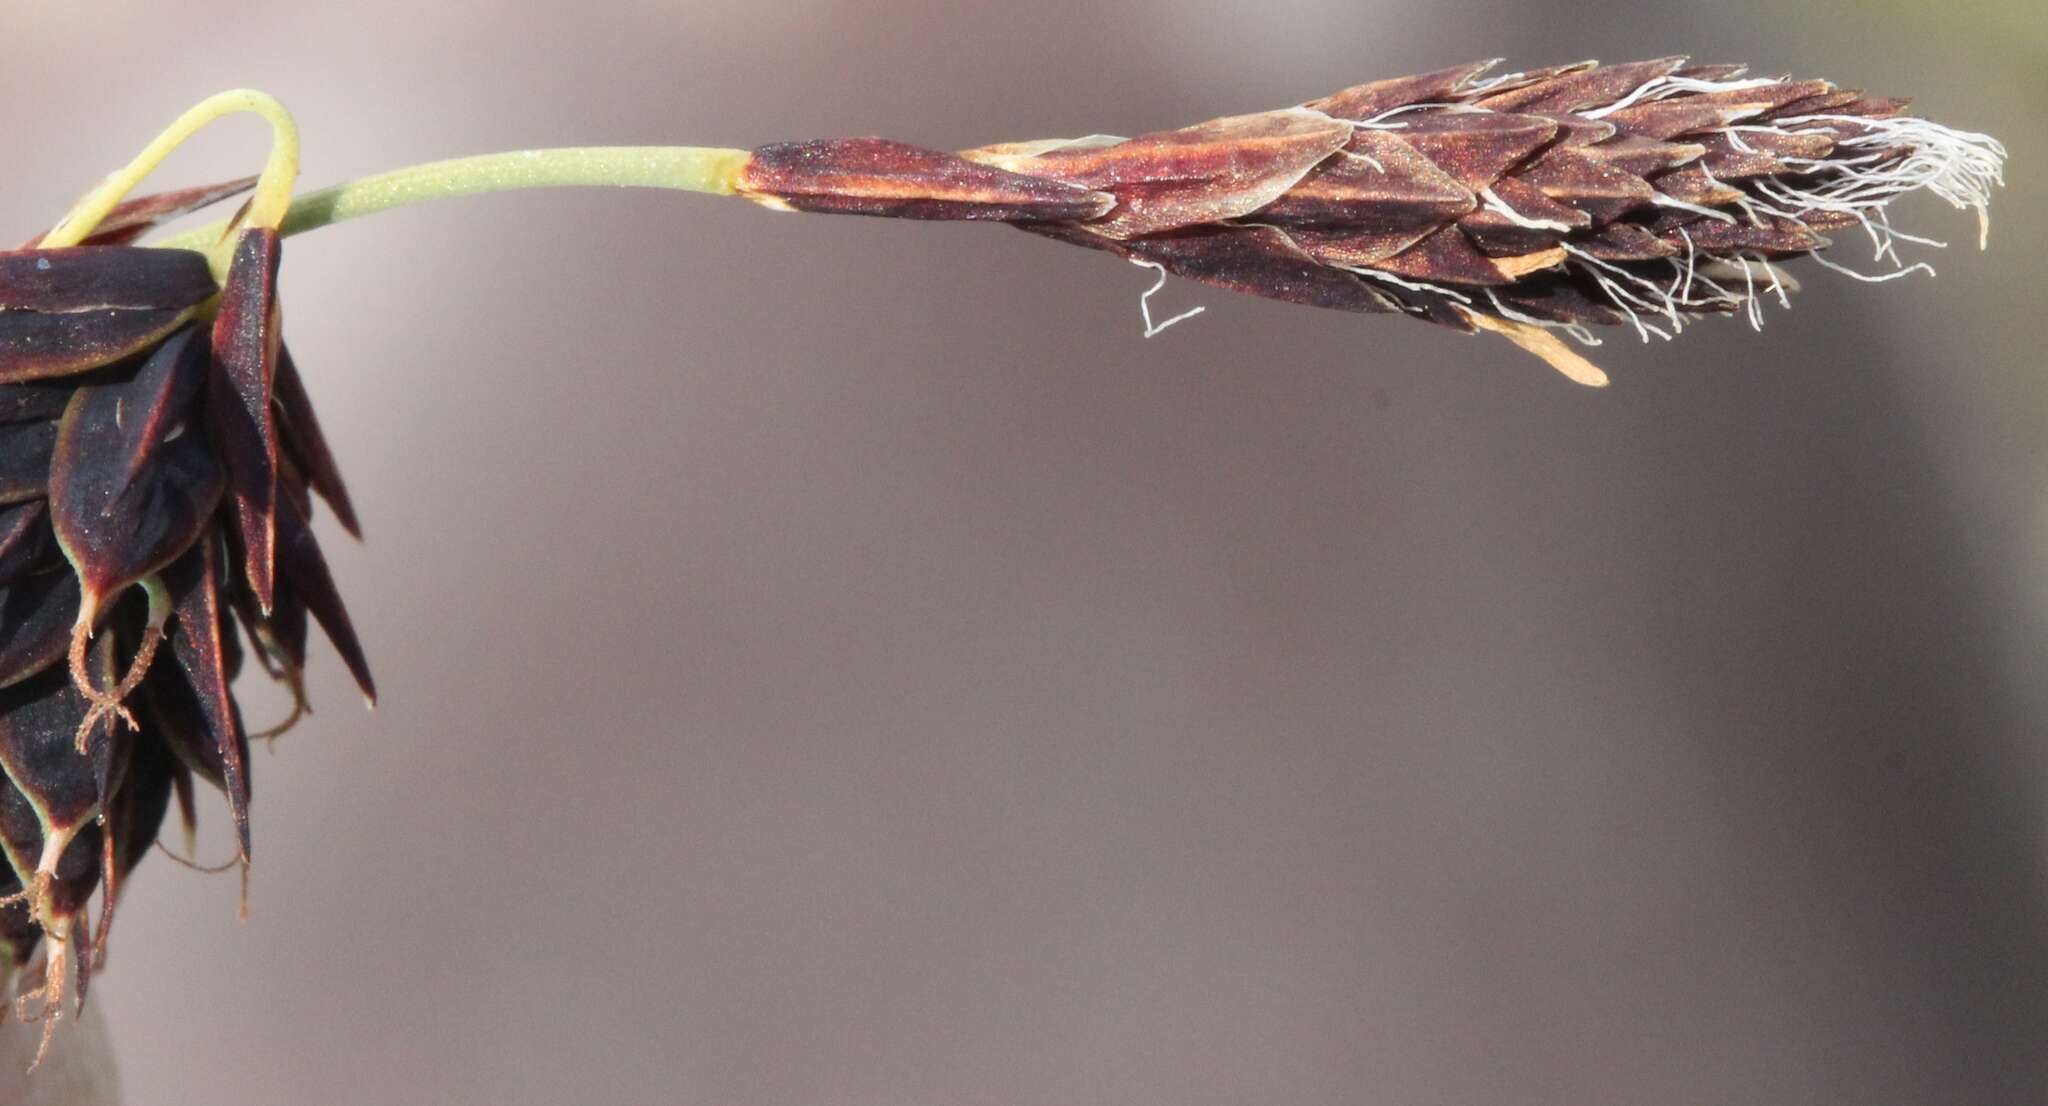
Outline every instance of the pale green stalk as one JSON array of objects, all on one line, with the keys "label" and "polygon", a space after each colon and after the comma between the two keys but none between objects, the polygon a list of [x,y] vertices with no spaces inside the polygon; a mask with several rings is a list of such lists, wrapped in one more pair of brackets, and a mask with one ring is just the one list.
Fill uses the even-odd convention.
[{"label": "pale green stalk", "polygon": [[[703,147],[578,147],[511,151],[422,164],[365,177],[301,196],[292,202],[278,227],[287,236],[402,206],[443,199],[514,190],[586,186],[658,188],[730,195],[749,154],[745,150]],[[217,242],[228,225],[221,222],[154,243],[163,247],[205,249]]]}]

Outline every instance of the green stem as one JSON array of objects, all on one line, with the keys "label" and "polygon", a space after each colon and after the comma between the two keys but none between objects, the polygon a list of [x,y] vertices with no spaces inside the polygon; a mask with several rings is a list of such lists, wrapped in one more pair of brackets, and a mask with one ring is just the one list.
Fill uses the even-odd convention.
[{"label": "green stem", "polygon": [[[737,178],[749,155],[745,150],[699,147],[576,147],[503,152],[422,164],[357,179],[296,198],[283,218],[279,230],[286,236],[398,207],[440,199],[524,189],[588,186],[664,188],[727,195],[735,193]],[[171,248],[204,249],[216,242],[228,226],[220,222],[154,244]]]}]

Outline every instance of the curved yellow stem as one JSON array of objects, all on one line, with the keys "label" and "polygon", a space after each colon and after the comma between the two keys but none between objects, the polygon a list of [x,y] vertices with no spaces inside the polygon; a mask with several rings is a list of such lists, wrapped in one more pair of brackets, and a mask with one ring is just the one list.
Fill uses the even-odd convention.
[{"label": "curved yellow stem", "polygon": [[[115,172],[78,202],[40,244],[48,248],[72,247],[91,235],[105,217],[173,151],[206,126],[228,115],[246,112],[263,117],[272,127],[272,148],[242,224],[247,226],[278,227],[288,209],[299,166],[300,140],[297,125],[286,108],[271,95],[252,89],[236,89],[211,96],[184,112],[123,168]],[[234,243],[224,240],[210,245],[209,256],[217,275],[223,275]]]}]

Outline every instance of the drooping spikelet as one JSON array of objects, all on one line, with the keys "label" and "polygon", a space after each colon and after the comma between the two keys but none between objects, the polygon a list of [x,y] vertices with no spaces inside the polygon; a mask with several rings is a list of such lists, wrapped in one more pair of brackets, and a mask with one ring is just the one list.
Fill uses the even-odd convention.
[{"label": "drooping spikelet", "polygon": [[1483,329],[1502,333],[1587,384],[1606,378],[1551,335],[1558,330],[1597,345],[1589,327],[1614,325],[1669,338],[1698,316],[1741,312],[1760,326],[1762,301],[1796,288],[1780,263],[1804,255],[1841,270],[1821,253],[1842,230],[1861,230],[1902,275],[1897,241],[1927,242],[1891,228],[1887,204],[1918,188],[1984,214],[2005,153],[1996,141],[1902,114],[1906,101],[1867,96],[1818,80],[1744,77],[1741,66],[1692,66],[1682,57],[1617,65],[1584,63],[1489,78],[1492,61],[1353,87],[1296,107],[1226,118],[1129,139],[1103,137],[1004,144],[947,154],[875,138],[789,143],[755,149],[741,192],[771,206],[821,212],[1002,221],[1204,283],[1310,306],[1407,314],[1467,332]]},{"label": "drooping spikelet", "polygon": [[[295,367],[281,344],[275,282],[280,243],[275,229],[241,229],[225,281],[217,281],[203,253],[127,245],[159,222],[247,189],[243,181],[135,200],[116,208],[81,246],[0,252],[0,772],[0,977],[26,966],[40,945],[45,951],[42,1016],[59,1017],[73,961],[81,997],[105,946],[121,879],[150,848],[175,793],[190,828],[192,777],[199,776],[226,792],[245,873],[249,854],[247,736],[230,685],[243,661],[238,636],[246,631],[261,666],[300,695],[309,614],[334,642],[367,695],[374,694],[362,653],[309,526],[317,493],[352,533],[356,519]],[[87,904],[96,887],[104,890],[98,928],[88,924]]]}]

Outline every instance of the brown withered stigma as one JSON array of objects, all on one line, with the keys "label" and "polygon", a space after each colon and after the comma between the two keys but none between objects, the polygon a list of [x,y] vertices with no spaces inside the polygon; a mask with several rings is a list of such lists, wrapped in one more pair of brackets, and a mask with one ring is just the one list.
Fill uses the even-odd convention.
[{"label": "brown withered stigma", "polygon": [[[0,770],[0,843],[9,864],[0,873],[0,948],[10,969],[25,968],[40,945],[47,953],[41,988],[18,1002],[24,1017],[38,998],[47,1025],[60,1016],[73,963],[81,999],[105,949],[122,879],[151,847],[175,795],[190,839],[195,775],[226,792],[245,878],[250,851],[248,737],[230,685],[242,665],[244,633],[259,664],[300,702],[309,615],[330,636],[368,697],[374,692],[362,653],[309,525],[318,495],[352,534],[356,518],[297,371],[280,339],[276,284],[280,237],[274,227],[240,226],[222,282],[201,252],[128,245],[159,222],[249,189],[249,180],[132,200],[112,209],[77,246],[0,251]],[[88,898],[102,891],[98,927],[88,925]]]},{"label": "brown withered stigma", "polygon": [[1641,337],[1670,337],[1699,316],[1741,313],[1760,327],[1765,297],[1785,299],[1796,286],[1781,264],[1801,256],[1843,270],[1821,254],[1831,233],[1860,228],[1895,270],[1879,280],[1917,270],[1898,259],[1897,241],[1926,242],[1892,229],[1885,210],[1895,197],[1924,187],[1956,206],[1985,210],[2005,152],[1994,140],[1903,115],[1905,102],[1838,89],[1826,81],[1744,77],[1744,68],[1670,58],[1606,67],[1591,62],[1487,78],[1492,61],[1357,86],[1296,107],[1226,118],[1129,139],[1102,137],[992,145],[950,154],[873,138],[779,144],[756,148],[737,185],[741,194],[774,207],[818,212],[999,221],[1210,285],[1304,305],[1410,315],[1465,332],[1499,332],[1586,385],[1607,379],[1553,333],[1597,345],[1591,326],[1631,326]]}]

